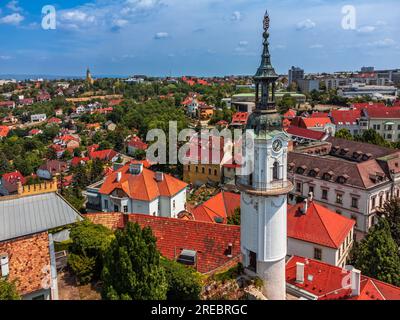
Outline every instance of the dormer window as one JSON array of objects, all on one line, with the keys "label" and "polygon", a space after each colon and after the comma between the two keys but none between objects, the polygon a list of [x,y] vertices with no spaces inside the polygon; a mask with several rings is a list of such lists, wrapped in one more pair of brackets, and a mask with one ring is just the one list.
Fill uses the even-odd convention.
[{"label": "dormer window", "polygon": [[320,170],[319,168],[315,168],[311,170],[310,169],[309,176],[312,177],[316,177],[320,171]]},{"label": "dormer window", "polygon": [[300,174],[304,174],[304,173],[307,168],[304,164],[303,166],[298,167],[297,169],[297,173]]},{"label": "dormer window", "polygon": [[330,181],[331,180],[333,176],[333,172],[331,171],[329,172],[328,172],[323,175],[323,179],[327,181]]},{"label": "dormer window", "polygon": [[343,150],[342,148],[340,154],[342,155],[346,155],[349,151],[349,149],[348,148],[344,148]]},{"label": "dormer window", "polygon": [[345,175],[338,177],[338,183],[343,184],[345,184],[349,178],[349,177],[348,175]]}]

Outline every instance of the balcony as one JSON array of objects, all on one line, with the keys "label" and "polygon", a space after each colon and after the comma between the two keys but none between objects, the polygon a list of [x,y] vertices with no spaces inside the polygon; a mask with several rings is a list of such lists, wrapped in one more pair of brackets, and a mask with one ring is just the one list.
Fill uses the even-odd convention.
[{"label": "balcony", "polygon": [[255,195],[271,196],[275,196],[289,193],[293,189],[293,185],[290,181],[278,180],[273,181],[269,183],[264,183],[254,182],[250,185],[248,176],[237,177],[237,181],[236,183],[239,190]]}]

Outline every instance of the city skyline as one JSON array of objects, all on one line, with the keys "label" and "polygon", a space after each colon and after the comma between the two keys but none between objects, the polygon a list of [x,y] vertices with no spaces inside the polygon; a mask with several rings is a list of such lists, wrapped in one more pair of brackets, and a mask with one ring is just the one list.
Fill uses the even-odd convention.
[{"label": "city skyline", "polygon": [[[350,3],[342,1],[306,0],[300,9],[292,0],[276,2],[253,0],[218,1],[214,0],[194,1],[168,0],[88,0],[58,1],[51,3],[41,0],[35,2],[10,0],[5,2],[0,8],[0,39],[7,44],[0,49],[0,74],[34,74],[64,76],[80,76],[89,65],[94,75],[128,76],[132,74],[144,74],[152,76],[170,76],[191,75],[198,76],[251,75],[258,64],[262,47],[261,41],[262,27],[259,22],[267,6],[272,20],[270,44],[273,61],[278,73],[285,74],[292,65],[297,65],[305,69],[306,73],[357,70],[364,66],[374,66],[379,69],[397,68],[397,57],[400,52],[399,30],[400,26],[396,18],[396,8],[400,9],[398,1],[387,0],[378,2],[356,0],[351,3],[357,11],[355,29],[347,30],[342,27],[342,8]],[[57,14],[57,30],[43,30],[41,26],[42,18],[42,7],[49,4],[55,7]]]}]

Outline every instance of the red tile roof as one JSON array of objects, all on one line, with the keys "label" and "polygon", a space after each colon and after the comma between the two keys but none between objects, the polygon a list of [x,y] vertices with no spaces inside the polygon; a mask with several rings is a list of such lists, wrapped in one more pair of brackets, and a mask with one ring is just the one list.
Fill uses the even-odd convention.
[{"label": "red tile roof", "polygon": [[[107,177],[100,189],[100,194],[110,194],[116,189],[121,189],[132,199],[144,201],[151,201],[161,196],[170,197],[175,195],[187,187],[186,183],[167,174],[163,174],[163,178],[162,181],[157,181],[155,172],[145,168],[144,168],[141,174],[134,175],[129,172],[130,165],[125,165],[125,166],[114,172]],[[118,172],[122,174],[121,179],[118,183],[117,179]]]},{"label": "red tile roof", "polygon": [[109,149],[105,150],[95,151],[89,152],[89,157],[91,160],[98,159],[105,161],[110,161],[118,155],[119,154],[115,151],[111,149]]},{"label": "red tile roof", "polygon": [[88,157],[74,157],[71,161],[71,165],[74,166],[78,166],[80,163],[84,162],[85,163],[90,160],[89,159]]},{"label": "red tile roof", "polygon": [[[286,282],[300,289],[308,292],[318,297],[319,300],[400,300],[400,288],[365,276],[361,275],[361,288],[359,296],[352,296],[351,291],[350,274],[347,270],[318,261],[295,256],[290,258],[286,265]],[[296,282],[296,262],[305,264],[304,283],[300,283]]]},{"label": "red tile roof", "polygon": [[299,127],[295,126],[291,126],[285,131],[289,134],[297,137],[304,138],[312,140],[321,140],[325,137],[325,133],[323,132],[315,131]]},{"label": "red tile roof", "polygon": [[48,234],[46,232],[10,241],[0,242],[0,252],[8,254],[9,258],[9,280],[17,280],[17,289],[20,294],[23,295],[35,292],[43,289],[42,284],[46,276],[45,270],[46,271],[50,265],[50,258]]},{"label": "red tile roof", "polygon": [[315,112],[311,114],[310,117],[311,118],[325,118],[329,116],[329,113],[321,112]]},{"label": "red tile roof", "polygon": [[286,119],[294,119],[292,118],[296,117],[297,113],[295,110],[291,109],[289,109],[284,115],[283,117]]},{"label": "red tile roof", "polygon": [[370,109],[386,107],[384,103],[374,103],[370,102],[368,103],[354,103],[350,106],[358,110],[365,109]]},{"label": "red tile roof", "polygon": [[128,146],[130,146],[136,149],[143,150],[143,151],[147,150],[148,146],[149,145],[145,143],[139,138],[141,137],[134,136],[136,137],[132,137],[130,141],[128,142]]},{"label": "red tile roof", "polygon": [[348,125],[356,125],[361,115],[361,111],[356,109],[351,109],[353,110],[332,110],[331,113],[331,117],[334,124],[339,125],[337,124]]},{"label": "red tile roof", "polygon": [[62,120],[58,118],[54,117],[51,118],[46,122],[51,123],[59,124],[62,123]]},{"label": "red tile roof", "polygon": [[302,122],[303,122],[306,128],[313,128],[318,127],[323,128],[326,124],[330,124],[331,122],[330,118],[328,117],[317,117],[315,118],[302,118]]},{"label": "red tile roof", "polygon": [[[197,270],[202,273],[211,273],[217,269],[227,266],[232,266],[240,261],[241,254],[240,249],[240,227],[226,225],[176,219],[155,217],[147,215],[137,214],[129,214],[129,221],[137,223],[142,227],[150,227],[157,240],[157,246],[163,256],[169,259],[176,259],[183,249],[192,250],[197,251]],[[124,226],[123,214],[111,214],[100,213],[86,215],[92,222],[116,229]],[[227,251],[229,244],[232,244],[232,256],[227,256]]]},{"label": "red tile roof", "polygon": [[47,162],[39,167],[39,169],[47,171],[51,173],[51,174],[60,173],[66,172],[68,168],[68,164],[65,162],[60,161],[56,160],[48,160]]},{"label": "red tile roof", "polygon": [[33,129],[29,131],[29,135],[34,136],[32,135],[37,135],[42,133],[42,131],[38,129]]},{"label": "red tile roof", "polygon": [[240,195],[238,194],[227,192],[222,191],[202,204],[198,206],[192,210],[192,214],[195,221],[199,221],[217,223],[217,219],[222,219],[221,223],[227,223],[227,218],[233,214],[235,209],[240,207]]},{"label": "red tile roof", "polygon": [[10,131],[10,128],[7,126],[0,126],[0,137],[7,137]]},{"label": "red tile roof", "polygon": [[0,107],[15,107],[15,102],[13,101],[0,101]]},{"label": "red tile roof", "polygon": [[400,107],[382,107],[380,108],[375,108],[365,109],[361,111],[362,115],[368,118],[383,119],[400,119]]},{"label": "red tile roof", "polygon": [[289,208],[288,209],[288,237],[296,239],[321,245],[327,247],[338,249],[340,247],[355,225],[355,221],[342,216],[314,202],[309,202],[307,213],[303,214],[300,210],[305,204],[298,204]]},{"label": "red tile roof", "polygon": [[17,182],[21,182],[23,186],[26,182],[26,180],[24,177],[19,171],[14,171],[16,172],[7,173],[3,174],[2,178],[1,178],[4,188],[10,193],[16,192],[17,190]]}]

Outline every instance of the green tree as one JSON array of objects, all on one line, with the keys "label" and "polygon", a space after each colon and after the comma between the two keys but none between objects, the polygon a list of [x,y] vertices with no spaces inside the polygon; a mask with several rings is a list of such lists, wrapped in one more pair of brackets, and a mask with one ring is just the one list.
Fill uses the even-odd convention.
[{"label": "green tree", "polygon": [[168,260],[162,257],[161,264],[165,271],[168,284],[167,299],[180,301],[181,300],[199,300],[202,287],[200,275],[192,268],[188,267],[174,261]]},{"label": "green tree", "polygon": [[166,297],[168,286],[164,270],[160,264],[160,254],[157,249],[156,244],[156,238],[154,237],[150,228],[145,228],[142,230],[138,224],[128,223],[124,230],[117,230],[115,238],[106,254],[103,272],[102,271],[103,289],[102,295],[104,299],[115,300],[164,300]]},{"label": "green tree", "polygon": [[10,172],[11,168],[11,167],[8,160],[3,152],[0,152],[0,175],[2,175],[6,173]]},{"label": "green tree", "polygon": [[16,285],[16,281],[9,282],[7,279],[4,279],[0,278],[0,300],[20,300],[21,298],[18,293],[17,290]]},{"label": "green tree", "polygon": [[400,260],[398,248],[390,233],[390,228],[389,224],[385,219],[381,219],[380,223],[372,228],[368,235],[357,245],[353,249],[351,255],[351,263],[365,275],[398,286],[400,285]]},{"label": "green tree", "polygon": [[357,136],[355,139],[362,142],[373,144],[385,147],[390,147],[390,143],[386,141],[385,140],[379,133],[372,129],[367,129],[369,130],[364,131],[361,136]]},{"label": "green tree", "polygon": [[396,198],[386,202],[383,207],[379,212],[378,214],[386,219],[389,225],[390,229],[391,235],[393,239],[400,248],[400,199]]},{"label": "green tree", "polygon": [[98,181],[103,177],[104,169],[104,163],[102,160],[98,159],[94,159],[92,163],[91,164],[89,176],[89,181],[90,183],[94,183]]},{"label": "green tree", "polygon": [[73,184],[75,188],[83,189],[89,184],[89,180],[85,166],[79,163],[75,169],[74,168],[73,180]]},{"label": "green tree", "polygon": [[70,248],[70,254],[68,260],[69,265],[77,276],[79,281],[82,283],[89,283],[93,278],[98,279],[100,276],[101,271],[103,267],[103,261],[104,255],[114,237],[112,231],[101,225],[94,224],[87,220],[77,223],[71,228],[70,237],[72,241]]},{"label": "green tree", "polygon": [[340,130],[336,132],[335,137],[338,138],[349,140],[353,140],[353,138],[349,130],[344,128],[345,129],[340,129]]},{"label": "green tree", "polygon": [[235,209],[233,214],[232,215],[228,217],[227,222],[230,225],[235,225],[239,226],[241,223],[241,211],[240,207],[239,207]]}]

